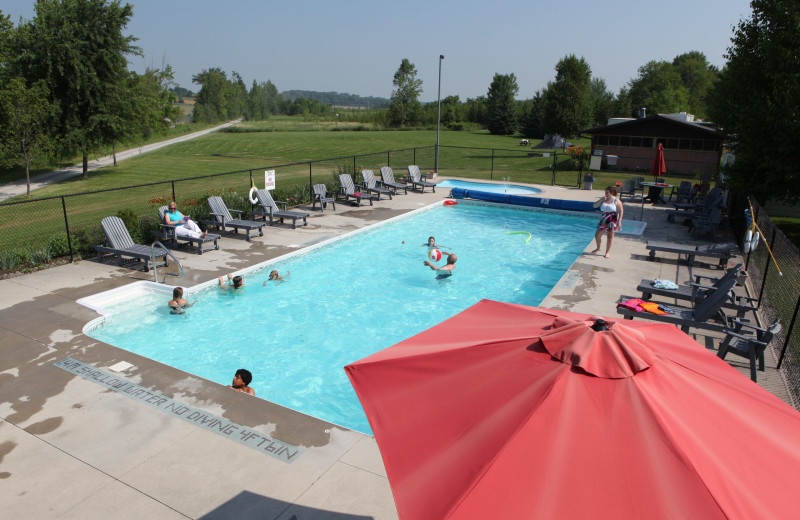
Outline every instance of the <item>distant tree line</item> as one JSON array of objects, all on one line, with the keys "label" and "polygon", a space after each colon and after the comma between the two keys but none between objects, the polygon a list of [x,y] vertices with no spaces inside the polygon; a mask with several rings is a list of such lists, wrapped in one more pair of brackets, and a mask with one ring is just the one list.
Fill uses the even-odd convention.
[{"label": "distant tree line", "polygon": [[133,14],[132,5],[102,0],[36,0],[34,17],[15,26],[0,10],[0,167],[25,166],[29,196],[31,163],[57,157],[83,156],[83,177],[87,179],[89,154],[106,147],[163,133],[180,115],[180,110],[173,106],[174,96],[169,90],[173,80],[172,68],[150,69],[141,74],[127,70],[128,56],[141,54],[134,37],[122,34]]},{"label": "distant tree line", "polygon": [[301,90],[289,90],[281,93],[282,97],[287,100],[295,100],[300,98],[317,100],[324,104],[347,107],[380,108],[387,108],[391,101],[385,98],[368,96],[365,97],[353,94],[333,92],[320,92]]}]

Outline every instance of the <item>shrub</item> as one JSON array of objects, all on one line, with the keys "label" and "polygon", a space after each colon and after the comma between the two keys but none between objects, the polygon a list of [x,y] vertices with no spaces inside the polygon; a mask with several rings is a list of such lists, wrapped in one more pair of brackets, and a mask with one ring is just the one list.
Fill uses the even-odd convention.
[{"label": "shrub", "polygon": [[124,223],[127,228],[130,235],[134,242],[140,243],[142,241],[142,237],[140,227],[140,219],[138,214],[134,211],[130,209],[120,209],[116,216],[123,220]]},{"label": "shrub", "polygon": [[53,258],[69,255],[70,251],[68,238],[66,233],[58,233],[50,238],[46,247],[49,251],[49,255]]},{"label": "shrub", "polygon": [[78,227],[70,230],[72,241],[73,249],[76,254],[82,257],[96,255],[95,245],[100,245],[105,243],[105,237],[99,224],[90,226]]}]

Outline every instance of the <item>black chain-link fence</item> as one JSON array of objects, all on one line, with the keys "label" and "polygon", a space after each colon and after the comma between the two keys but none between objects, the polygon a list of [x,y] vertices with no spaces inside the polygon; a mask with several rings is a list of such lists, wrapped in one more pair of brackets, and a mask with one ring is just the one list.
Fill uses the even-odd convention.
[{"label": "black chain-link fence", "polygon": [[[112,214],[122,217],[135,242],[146,243],[152,242],[152,232],[160,228],[157,209],[172,200],[176,200],[180,211],[199,222],[208,218],[208,209],[205,202],[209,196],[222,196],[229,208],[243,211],[245,215],[252,214],[253,208],[247,197],[251,185],[263,186],[264,170],[276,170],[276,187],[273,197],[293,205],[311,203],[311,186],[323,182],[331,193],[338,192],[338,174],[351,174],[356,184],[361,182],[361,169],[373,169],[378,179],[381,166],[391,166],[398,181],[406,174],[408,165],[417,164],[422,172],[434,170],[436,146],[429,146],[264,167],[192,178],[166,181],[83,193],[0,204],[0,275],[46,264],[55,258],[68,257],[71,262],[75,258],[94,254],[93,246],[105,242],[100,226],[101,219]],[[521,182],[579,186],[580,174],[575,171],[577,162],[569,154],[541,151],[441,146],[439,164],[449,166],[440,169],[449,175],[510,181]]]},{"label": "black chain-link fence", "polygon": [[796,322],[800,303],[800,251],[777,227],[763,208],[752,198],[740,195],[731,197],[729,208],[730,223],[742,245],[748,230],[748,222],[745,215],[745,210],[751,210],[760,238],[758,246],[745,255],[747,272],[754,290],[754,297],[759,297],[759,305],[767,326],[776,318],[780,320],[783,329],[773,340],[772,346],[778,350],[779,359],[778,366],[782,370],[796,403],[800,402],[800,331]]}]

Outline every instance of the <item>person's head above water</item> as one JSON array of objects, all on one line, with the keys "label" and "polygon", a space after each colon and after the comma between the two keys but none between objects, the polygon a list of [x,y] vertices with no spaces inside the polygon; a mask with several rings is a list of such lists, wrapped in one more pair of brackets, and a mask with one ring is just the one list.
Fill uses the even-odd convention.
[{"label": "person's head above water", "polygon": [[432,235],[428,240],[428,245],[430,246],[434,246],[435,244],[435,239]]},{"label": "person's head above water", "polygon": [[173,291],[173,299],[175,300],[183,297],[183,289],[180,287],[175,287]]},{"label": "person's head above water", "polygon": [[236,376],[243,382],[245,386],[249,385],[252,380],[252,376],[251,372],[245,369],[238,369],[235,374],[234,380],[235,382]]},{"label": "person's head above water", "polygon": [[243,286],[243,279],[241,276],[237,275],[238,276],[235,276],[231,279],[233,283],[234,288],[238,288],[242,286]]},{"label": "person's head above water", "polygon": [[269,280],[274,280],[279,278],[279,274],[277,270],[272,270],[269,274]]},{"label": "person's head above water", "polygon": [[455,254],[451,253],[452,254],[448,255],[447,262],[447,264],[455,264],[457,260],[457,258]]}]

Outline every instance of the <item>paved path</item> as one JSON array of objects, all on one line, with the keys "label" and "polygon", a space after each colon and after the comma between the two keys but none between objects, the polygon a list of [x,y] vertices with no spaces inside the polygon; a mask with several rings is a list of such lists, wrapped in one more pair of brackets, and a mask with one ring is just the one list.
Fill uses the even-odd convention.
[{"label": "paved path", "polygon": [[[169,145],[193,139],[238,123],[242,120],[238,119],[215,127],[181,136],[175,138],[116,153],[118,162],[147,152],[156,150]],[[82,174],[82,162],[65,169],[53,171],[33,176],[31,180],[31,191],[38,189],[51,184],[61,182],[65,180]],[[0,186],[0,201],[26,194],[26,183],[25,178],[17,181]],[[113,164],[113,156],[110,155],[89,161],[88,166],[89,171],[108,166]]]}]

